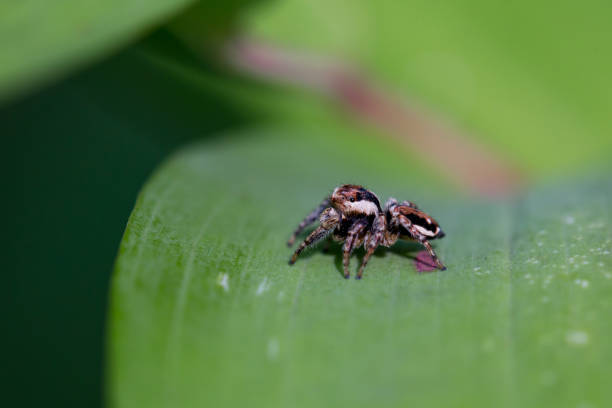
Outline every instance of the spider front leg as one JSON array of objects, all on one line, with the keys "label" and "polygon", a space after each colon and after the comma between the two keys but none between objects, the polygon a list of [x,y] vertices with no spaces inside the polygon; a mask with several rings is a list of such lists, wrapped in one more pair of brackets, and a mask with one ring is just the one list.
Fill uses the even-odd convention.
[{"label": "spider front leg", "polygon": [[350,228],[346,239],[344,243],[343,250],[343,256],[344,276],[347,280],[350,276],[349,267],[350,261],[350,257],[357,244],[360,240],[360,236],[366,228],[368,224],[367,220],[362,219],[355,222]]},{"label": "spider front leg", "polygon": [[322,211],[320,218],[321,225],[310,234],[299,246],[294,253],[289,262],[290,265],[294,264],[302,251],[308,247],[313,245],[322,239],[327,237],[340,222],[341,218],[340,214],[333,208],[330,207]]},{"label": "spider front leg", "polygon": [[294,244],[297,236],[299,234],[308,226],[317,220],[317,219],[321,214],[324,210],[330,206],[330,201],[327,197],[318,207],[305,217],[303,221],[299,225],[294,232],[286,244],[290,247]]},{"label": "spider front leg", "polygon": [[443,270],[447,269],[442,263],[439,259],[431,245],[427,239],[428,238],[418,231],[414,224],[411,223],[407,218],[400,214],[399,219],[400,223],[404,228],[410,232],[412,238],[418,241],[424,246],[436,264],[438,269]]},{"label": "spider front leg", "polygon": [[381,214],[374,220],[372,228],[372,232],[366,236],[364,245],[366,252],[363,259],[356,278],[361,279],[365,268],[371,256],[383,240],[386,230],[386,220],[384,214]]}]

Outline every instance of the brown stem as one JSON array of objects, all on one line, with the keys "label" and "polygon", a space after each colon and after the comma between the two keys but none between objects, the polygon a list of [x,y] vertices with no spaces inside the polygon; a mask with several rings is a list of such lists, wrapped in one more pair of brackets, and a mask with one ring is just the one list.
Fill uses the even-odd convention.
[{"label": "brown stem", "polygon": [[400,101],[346,65],[329,59],[287,51],[244,39],[232,41],[225,49],[225,60],[232,66],[247,74],[271,81],[302,87],[322,93],[334,99],[355,116],[370,123],[409,150],[424,158],[424,162],[433,165],[449,178],[463,187],[477,193],[489,196],[508,194],[516,190],[522,183],[523,178],[517,169],[497,155],[452,129],[433,119],[419,110]]}]

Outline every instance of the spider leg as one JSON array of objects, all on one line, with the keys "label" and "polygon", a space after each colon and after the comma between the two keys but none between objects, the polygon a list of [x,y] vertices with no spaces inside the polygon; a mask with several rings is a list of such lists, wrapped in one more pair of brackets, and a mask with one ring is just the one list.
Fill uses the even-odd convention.
[{"label": "spider leg", "polygon": [[390,197],[386,202],[384,207],[384,211],[385,213],[389,212],[392,206],[394,206],[398,205],[398,202],[396,198]]},{"label": "spider leg", "polygon": [[385,231],[383,236],[383,240],[381,244],[390,247],[396,242],[399,237],[399,207],[398,209],[399,204],[395,198],[389,198],[385,206]]},{"label": "spider leg", "polygon": [[305,217],[303,221],[299,225],[294,232],[286,244],[290,247],[295,243],[296,237],[299,234],[308,226],[313,223],[330,204],[329,198],[326,198],[318,207]]},{"label": "spider leg", "polygon": [[350,276],[349,267],[350,257],[353,251],[357,245],[356,245],[359,240],[360,236],[366,228],[368,224],[366,220],[358,220],[349,229],[347,237],[344,243],[343,250],[343,256],[344,276],[347,280]]},{"label": "spider leg", "polygon": [[386,219],[384,214],[380,214],[374,221],[372,228],[372,232],[367,235],[365,240],[364,245],[366,252],[363,259],[356,278],[361,279],[365,268],[371,256],[383,240],[386,230]]},{"label": "spider leg", "polygon": [[320,217],[321,225],[312,232],[298,247],[291,258],[289,262],[290,265],[294,264],[303,250],[313,245],[322,239],[327,237],[339,223],[341,218],[340,217],[336,210],[330,207],[324,210]]},{"label": "spider leg", "polygon": [[411,222],[407,218],[400,214],[399,219],[400,224],[407,230],[409,231],[412,237],[424,246],[440,270],[446,270],[446,268],[439,259],[431,245],[425,236],[419,232]]},{"label": "spider leg", "polygon": [[418,209],[418,207],[415,203],[405,200],[406,201],[402,201],[400,205],[407,206],[411,208]]},{"label": "spider leg", "polygon": [[438,268],[439,269],[443,271],[447,269],[442,263],[437,256],[430,243],[423,237],[418,241],[426,248],[430,255],[434,260],[435,261]]}]

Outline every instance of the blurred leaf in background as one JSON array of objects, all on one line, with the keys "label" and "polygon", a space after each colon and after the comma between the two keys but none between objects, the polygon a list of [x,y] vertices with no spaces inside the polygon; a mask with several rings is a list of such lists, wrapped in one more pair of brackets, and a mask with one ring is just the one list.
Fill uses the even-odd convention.
[{"label": "blurred leaf in background", "polygon": [[568,1],[513,2],[472,0],[452,2],[411,1],[401,2],[385,0],[375,2],[338,0],[322,1],[287,0],[261,4],[246,20],[245,24],[253,35],[276,43],[342,57],[362,66],[401,95],[430,107],[461,127],[515,159],[537,174],[565,173],[607,161],[612,153],[612,123],[610,119],[612,55],[605,51],[612,36],[612,8],[608,3],[595,0],[578,4]]},{"label": "blurred leaf in background", "polygon": [[42,84],[86,63],[97,60],[133,40],[187,6],[192,0],[159,0],[147,1],[129,0],[125,1],[65,0],[50,2],[38,0],[5,1],[0,6],[0,49],[2,49],[0,69],[0,89],[1,101],[34,86]]},{"label": "blurred leaf in background", "polygon": [[[610,188],[609,184],[611,65],[609,52],[611,7],[605,2],[463,2],[269,1],[196,2],[162,0],[129,2],[6,2],[0,5],[0,121],[9,159],[6,165],[9,224],[7,229],[9,328],[9,379],[22,385],[12,389],[22,405],[92,406],[101,400],[103,328],[109,276],[120,238],[135,198],[153,168],[178,147],[199,139],[159,169],[138,200],[119,256],[110,326],[109,400],[119,405],[238,401],[235,384],[250,386],[251,374],[260,376],[259,402],[280,406],[298,398],[305,405],[322,401],[404,403],[400,390],[405,383],[419,384],[413,402],[487,406],[503,397],[506,405],[606,406],[611,400],[605,388],[609,305]],[[548,180],[524,196],[493,203],[466,197],[451,187],[436,169],[436,151],[423,155],[401,149],[376,126],[363,127],[355,114],[316,94],[262,84],[229,71],[218,58],[234,33],[265,45],[336,58],[356,67],[406,104],[420,107],[525,169],[531,178]],[[285,265],[284,233],[330,188],[343,181],[367,183],[384,195],[401,194],[422,204],[452,232],[439,246],[452,268],[443,274],[414,275],[410,261],[411,246],[381,253],[372,263],[363,286],[339,279],[333,255],[311,254],[291,270]],[[30,93],[122,48],[120,53],[35,94]],[[435,378],[449,388],[431,400],[428,386]],[[216,283],[226,275],[230,293]],[[147,393],[148,384],[159,384],[155,394]],[[557,176],[582,182],[553,182]],[[321,384],[319,395],[306,390]],[[360,326],[367,345],[358,342]]]}]

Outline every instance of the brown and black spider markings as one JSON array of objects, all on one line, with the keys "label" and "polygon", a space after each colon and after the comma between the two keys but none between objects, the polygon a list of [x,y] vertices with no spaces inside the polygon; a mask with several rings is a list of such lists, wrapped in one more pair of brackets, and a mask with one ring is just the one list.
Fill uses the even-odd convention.
[{"label": "brown and black spider markings", "polygon": [[429,241],[444,237],[444,233],[434,219],[409,201],[398,202],[394,197],[387,201],[383,210],[376,195],[362,186],[347,184],[339,187],[300,223],[288,242],[289,247],[293,245],[297,235],[319,218],[320,224],[299,246],[289,261],[292,266],[302,251],[327,237],[331,234],[332,239],[338,242],[344,242],[343,255],[344,277],[349,278],[349,261],[353,250],[363,245],[366,251],[356,278],[361,279],[365,266],[378,246],[390,247],[400,239],[417,241],[425,247],[440,270],[446,269],[435,253]]}]

